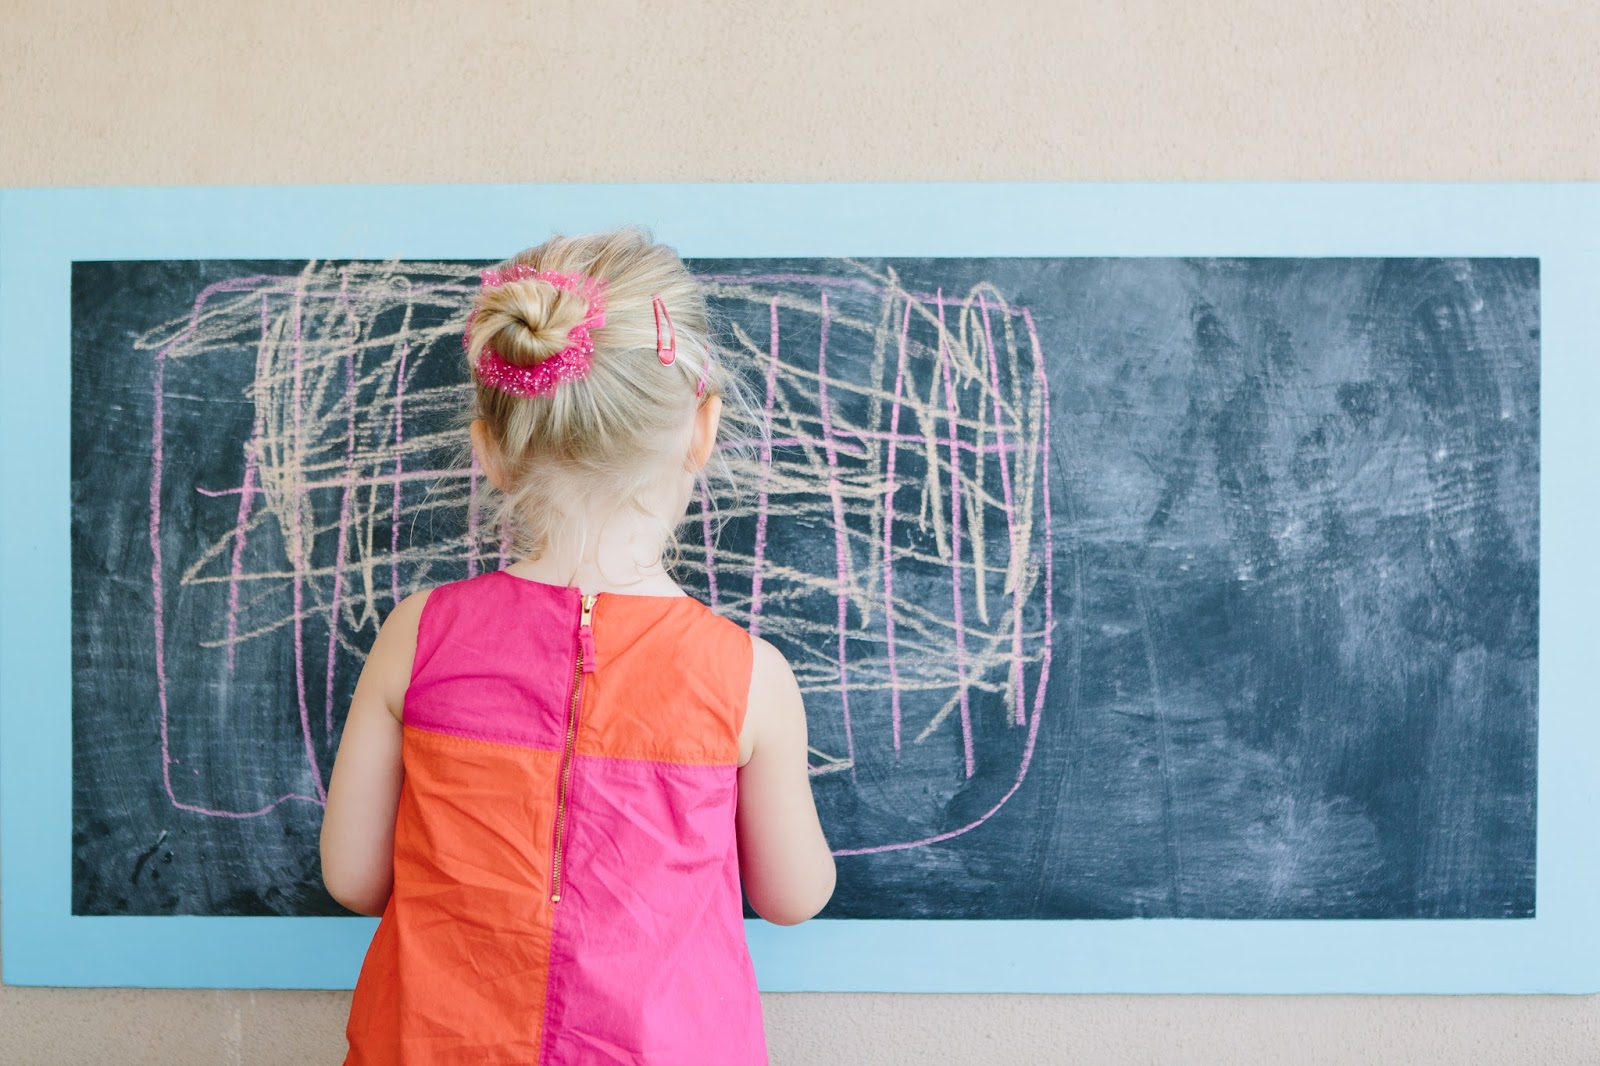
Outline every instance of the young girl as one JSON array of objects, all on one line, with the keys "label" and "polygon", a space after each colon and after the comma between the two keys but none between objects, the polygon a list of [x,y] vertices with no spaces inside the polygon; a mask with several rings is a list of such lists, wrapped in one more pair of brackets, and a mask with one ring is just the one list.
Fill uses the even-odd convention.
[{"label": "young girl", "polygon": [[320,848],[328,891],[352,911],[382,915],[353,992],[346,1064],[479,1063],[766,1063],[756,980],[743,936],[741,887],[760,916],[784,925],[811,918],[832,895],[835,869],[809,791],[805,719],[798,687],[782,654],[685,594],[666,571],[695,481],[714,458],[724,397],[736,383],[713,352],[704,297],[674,251],[633,230],[552,240],[485,274],[465,335],[476,394],[470,441],[522,556],[510,567],[414,594],[396,606],[376,639],[354,694],[330,785]]}]

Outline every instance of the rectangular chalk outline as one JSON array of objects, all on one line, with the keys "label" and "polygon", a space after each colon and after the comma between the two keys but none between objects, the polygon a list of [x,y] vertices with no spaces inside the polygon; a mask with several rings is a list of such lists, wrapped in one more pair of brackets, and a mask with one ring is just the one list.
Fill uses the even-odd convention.
[{"label": "rectangular chalk outline", "polygon": [[1580,456],[1600,456],[1600,419],[1585,409],[1600,391],[1600,184],[1590,183],[1226,183],[355,186],[258,188],[129,188],[0,190],[0,931],[6,984],[350,989],[375,921],[352,918],[89,917],[71,915],[70,405],[70,266],[75,259],[498,259],[554,231],[581,232],[638,220],[687,257],[802,256],[1533,256],[1541,259],[1541,588],[1537,917],[1505,920],[1322,920],[814,921],[790,930],[749,922],[749,942],[764,991],[1264,993],[1586,993],[1600,990],[1599,824],[1595,766],[1600,720],[1584,671],[1596,626],[1586,608],[1600,597],[1600,564],[1584,542],[1600,518],[1593,477]]}]

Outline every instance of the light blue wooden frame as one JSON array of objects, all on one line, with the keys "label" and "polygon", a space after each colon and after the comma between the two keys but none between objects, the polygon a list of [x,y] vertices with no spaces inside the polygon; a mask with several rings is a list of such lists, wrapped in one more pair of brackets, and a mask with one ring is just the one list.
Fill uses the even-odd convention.
[{"label": "light blue wooden frame", "polygon": [[221,258],[499,258],[544,235],[641,221],[686,256],[1534,256],[1541,261],[1542,344],[1540,685],[1537,914],[1533,919],[1469,921],[816,921],[789,930],[752,922],[748,935],[763,989],[988,992],[1130,992],[1371,993],[1592,992],[1600,988],[1600,701],[1588,672],[1600,649],[1592,608],[1600,596],[1595,530],[1600,513],[1600,418],[1588,408],[1600,400],[1600,186],[1592,184],[1215,184],[586,185],[8,190],[0,193],[0,881],[4,981],[10,984],[350,988],[375,923],[368,919],[71,916],[71,712],[69,533],[69,281],[73,260]]}]

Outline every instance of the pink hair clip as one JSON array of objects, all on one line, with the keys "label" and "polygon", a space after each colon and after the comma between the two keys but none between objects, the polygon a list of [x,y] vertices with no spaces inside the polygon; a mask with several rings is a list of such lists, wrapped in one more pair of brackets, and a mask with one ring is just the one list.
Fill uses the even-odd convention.
[{"label": "pink hair clip", "polygon": [[[677,358],[675,327],[663,301],[658,293],[651,297],[657,333],[657,357],[662,366],[667,367],[675,365]],[[704,396],[707,385],[706,371],[703,367],[696,386],[696,397]],[[662,331],[663,320],[667,328],[667,339],[663,344]]]},{"label": "pink hair clip", "polygon": [[[542,280],[557,288],[579,294],[589,302],[584,318],[568,332],[568,345],[556,354],[534,365],[513,365],[487,345],[481,349],[475,369],[480,382],[499,391],[518,397],[549,395],[562,382],[582,379],[590,373],[594,348],[592,331],[605,325],[605,280],[581,275],[539,270],[526,264],[515,264],[506,269],[490,268],[481,273],[481,285],[483,289],[496,288],[509,282],[530,279]],[[474,312],[469,316],[462,343],[470,350]]]},{"label": "pink hair clip", "polygon": [[[657,335],[657,355],[662,366],[670,367],[676,363],[676,346],[675,329],[661,297],[657,294],[652,296],[652,303]],[[664,318],[668,329],[668,339],[664,345],[662,341],[662,324]]]}]

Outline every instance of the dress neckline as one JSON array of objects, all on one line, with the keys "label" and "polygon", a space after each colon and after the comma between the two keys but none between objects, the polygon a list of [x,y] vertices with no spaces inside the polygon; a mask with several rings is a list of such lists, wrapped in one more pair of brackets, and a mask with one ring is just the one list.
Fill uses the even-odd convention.
[{"label": "dress neckline", "polygon": [[[674,601],[681,600],[699,604],[699,600],[685,592],[675,595],[662,595],[618,592],[609,590],[602,590],[595,594],[610,599]],[[515,582],[564,594],[582,595],[581,590],[575,586],[559,585],[521,576],[504,569],[489,571],[489,573],[502,575]]]}]

